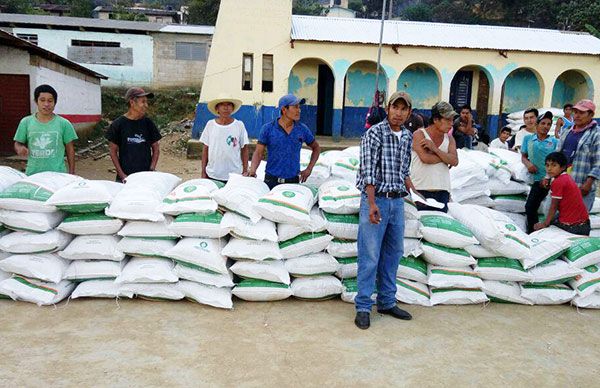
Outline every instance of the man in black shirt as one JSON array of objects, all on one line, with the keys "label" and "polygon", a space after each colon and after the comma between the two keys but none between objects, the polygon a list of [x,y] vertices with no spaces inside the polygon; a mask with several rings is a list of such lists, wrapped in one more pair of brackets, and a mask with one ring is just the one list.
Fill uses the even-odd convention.
[{"label": "man in black shirt", "polygon": [[418,113],[413,110],[404,125],[411,133],[413,133],[417,130],[426,126],[424,121],[425,121],[422,115]]},{"label": "man in black shirt", "polygon": [[473,142],[476,136],[477,132],[471,111],[471,107],[469,105],[465,105],[460,108],[460,116],[456,118],[453,124],[453,130],[452,134],[455,140],[457,149],[464,148],[473,149]]},{"label": "man in black shirt", "polygon": [[160,153],[159,142],[161,135],[153,121],[146,116],[148,105],[148,99],[154,97],[154,93],[146,93],[142,88],[132,87],[125,93],[125,98],[128,103],[128,111],[112,122],[106,134],[106,138],[109,142],[111,159],[117,171],[116,181],[125,182],[128,175],[142,171],[154,171],[156,167]]}]

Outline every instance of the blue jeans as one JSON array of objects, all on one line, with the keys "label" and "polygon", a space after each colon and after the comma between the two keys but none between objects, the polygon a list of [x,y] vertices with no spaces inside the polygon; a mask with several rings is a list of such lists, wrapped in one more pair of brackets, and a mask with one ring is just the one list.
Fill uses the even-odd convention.
[{"label": "blue jeans", "polygon": [[356,312],[370,312],[373,304],[371,297],[377,285],[377,305],[379,310],[389,309],[396,305],[396,275],[400,259],[403,255],[404,223],[404,202],[403,198],[390,199],[377,196],[375,200],[380,212],[381,218],[380,224],[371,224],[369,218],[369,206],[367,196],[363,193],[360,206],[358,240],[358,274],[357,278],[358,292],[355,301]]},{"label": "blue jeans", "polygon": [[584,203],[588,210],[588,212],[591,211],[592,208],[594,203],[596,190],[592,190],[584,197],[583,198]]}]

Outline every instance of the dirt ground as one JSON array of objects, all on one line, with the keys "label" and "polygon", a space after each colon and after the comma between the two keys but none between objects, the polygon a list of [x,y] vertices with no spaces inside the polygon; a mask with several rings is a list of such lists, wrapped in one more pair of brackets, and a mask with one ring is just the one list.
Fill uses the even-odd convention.
[{"label": "dirt ground", "polygon": [[[369,385],[416,386],[600,386],[600,311],[575,310],[568,306],[519,306],[496,304],[469,306],[406,307],[414,316],[414,321],[406,322],[373,313],[371,329],[360,331],[353,325],[354,307],[339,300],[305,302],[292,299],[273,303],[253,303],[234,300],[234,311],[224,311],[188,302],[154,302],[139,300],[76,300],[53,307],[40,308],[31,304],[0,301],[0,344],[5,349],[0,362],[0,386],[235,386],[350,386]],[[171,152],[167,140],[159,163],[159,170],[174,173],[185,179],[199,177],[200,161],[185,159],[174,138]],[[115,176],[108,156],[95,160],[90,157],[77,161],[77,173],[87,178],[111,179]],[[0,163],[24,168],[24,162],[0,158]]]}]

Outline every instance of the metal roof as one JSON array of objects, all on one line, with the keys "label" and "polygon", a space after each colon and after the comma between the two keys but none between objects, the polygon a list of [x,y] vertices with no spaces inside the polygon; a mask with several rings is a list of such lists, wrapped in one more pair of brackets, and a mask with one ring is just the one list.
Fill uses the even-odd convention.
[{"label": "metal roof", "polygon": [[[555,30],[496,26],[452,24],[402,21],[390,20],[385,22],[383,44],[389,45],[428,47],[482,49],[516,51],[563,53],[594,55],[600,55],[600,40],[587,33],[579,32],[567,32]],[[350,43],[378,44],[381,20],[307,16],[293,15],[291,36],[292,40]]]},{"label": "metal roof", "polygon": [[0,13],[0,25],[14,25],[19,27],[34,28],[41,28],[54,27],[58,29],[85,29],[93,31],[111,30],[128,31],[153,32],[180,33],[187,33],[211,35],[214,33],[214,27],[210,26],[181,25],[173,24],[166,24],[147,22],[141,22],[117,20],[109,20],[90,18],[60,17],[61,16],[39,15],[13,14]]},{"label": "metal roof", "polygon": [[0,45],[5,45],[19,49],[25,50],[30,53],[60,64],[64,66],[93,77],[103,79],[108,79],[108,77],[94,71],[70,60],[26,41],[4,31],[0,30]]}]

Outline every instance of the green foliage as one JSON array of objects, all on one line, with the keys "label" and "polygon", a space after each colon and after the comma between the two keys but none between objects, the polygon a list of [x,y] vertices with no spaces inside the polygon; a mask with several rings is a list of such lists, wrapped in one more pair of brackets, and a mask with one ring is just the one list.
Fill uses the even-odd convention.
[{"label": "green foliage", "polygon": [[406,20],[415,21],[431,21],[433,16],[432,8],[424,4],[415,4],[417,5],[410,6],[404,9],[401,14],[402,18]]},{"label": "green foliage", "polygon": [[189,24],[208,25],[215,25],[217,18],[220,2],[220,0],[189,0],[188,4],[189,6]]},{"label": "green foliage", "polygon": [[94,6],[92,0],[69,0],[68,3],[71,7],[70,16],[75,17],[79,17],[90,18],[92,17],[92,13]]},{"label": "green foliage", "polygon": [[323,8],[321,4],[320,4],[318,0],[293,0],[292,13],[298,15],[321,15],[323,12]]}]

